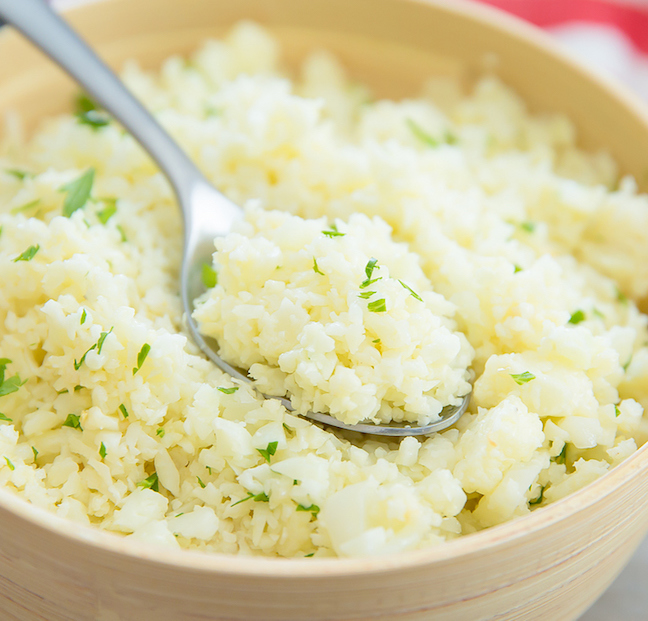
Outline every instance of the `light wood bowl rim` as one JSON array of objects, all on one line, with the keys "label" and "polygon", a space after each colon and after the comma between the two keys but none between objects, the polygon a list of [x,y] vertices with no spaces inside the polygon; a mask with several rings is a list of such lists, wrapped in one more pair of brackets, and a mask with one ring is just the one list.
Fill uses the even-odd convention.
[{"label": "light wood bowl rim", "polygon": [[[22,519],[55,535],[109,554],[146,560],[150,563],[217,575],[235,575],[267,579],[339,577],[393,572],[466,556],[505,544],[513,544],[525,536],[569,518],[598,503],[629,479],[648,471],[648,443],[600,478],[574,493],[526,516],[428,548],[386,556],[367,558],[288,559],[259,556],[247,556],[164,548],[126,539],[117,534],[73,522],[32,504],[6,489],[0,488],[0,506]],[[570,68],[612,95],[628,112],[640,118],[648,127],[648,107],[624,85],[595,73],[566,55],[548,35],[526,22],[492,7],[465,0],[397,0],[401,2],[432,6],[437,10],[448,11],[498,30],[542,51]],[[84,10],[106,0],[54,0],[53,4],[60,10],[69,11]],[[16,36],[11,32],[3,32],[0,36]]]}]

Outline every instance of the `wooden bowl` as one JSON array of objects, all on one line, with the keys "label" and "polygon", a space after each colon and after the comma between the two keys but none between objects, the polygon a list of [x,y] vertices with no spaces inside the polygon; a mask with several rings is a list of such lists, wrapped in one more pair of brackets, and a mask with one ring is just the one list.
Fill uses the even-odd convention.
[{"label": "wooden bowl", "polygon": [[[156,549],[71,523],[32,506],[8,492],[0,490],[0,611],[2,620],[182,621],[187,620],[376,620],[575,619],[617,575],[648,528],[648,450],[646,446],[602,478],[578,492],[528,516],[434,548],[368,560],[290,560],[224,556]],[[495,62],[500,76],[517,89],[533,109],[565,111],[576,122],[584,148],[607,148],[622,168],[644,182],[648,149],[648,115],[628,94],[597,79],[562,56],[542,34],[518,21],[483,7],[447,0],[109,0],[71,9],[67,16],[113,66],[132,56],[151,67],[172,53],[191,51],[207,36],[219,35],[240,18],[252,18],[271,27],[284,43],[288,62],[314,47],[325,47],[340,55],[354,76],[371,84],[379,95],[398,96],[415,92],[425,76],[438,71],[457,75],[468,81],[483,70],[484,62]],[[12,32],[0,34],[0,112],[18,109],[30,128],[45,115],[68,109],[75,86],[28,44]]]}]

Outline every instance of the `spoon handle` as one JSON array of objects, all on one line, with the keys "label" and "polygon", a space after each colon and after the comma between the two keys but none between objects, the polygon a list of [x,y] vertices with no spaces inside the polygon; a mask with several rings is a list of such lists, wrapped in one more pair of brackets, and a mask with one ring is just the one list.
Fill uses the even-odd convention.
[{"label": "spoon handle", "polygon": [[182,207],[185,203],[184,199],[196,184],[204,181],[204,177],[193,163],[154,118],[128,90],[114,73],[58,15],[42,0],[0,0],[0,17],[18,30],[69,73],[87,92],[135,137],[158,164],[172,184]]}]

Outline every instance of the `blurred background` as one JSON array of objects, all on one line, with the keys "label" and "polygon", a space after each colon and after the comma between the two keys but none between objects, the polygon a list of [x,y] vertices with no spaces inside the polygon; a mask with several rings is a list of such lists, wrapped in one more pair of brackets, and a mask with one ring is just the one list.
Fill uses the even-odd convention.
[{"label": "blurred background", "polygon": [[[513,14],[546,30],[573,57],[595,70],[622,82],[648,103],[648,0],[477,0]],[[647,538],[624,571],[580,621],[646,621],[648,617],[648,542]],[[55,5],[64,5],[78,4],[81,0],[54,0]]]}]

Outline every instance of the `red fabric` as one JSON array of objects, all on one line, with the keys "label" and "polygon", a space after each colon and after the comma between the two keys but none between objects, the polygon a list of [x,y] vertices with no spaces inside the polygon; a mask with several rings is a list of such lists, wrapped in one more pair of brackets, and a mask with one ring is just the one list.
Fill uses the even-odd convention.
[{"label": "red fabric", "polygon": [[615,25],[627,35],[641,51],[648,54],[648,10],[638,6],[602,0],[481,0],[485,3],[504,10],[520,17],[540,27],[549,27],[575,21]]}]

